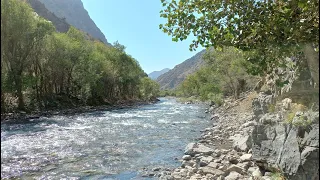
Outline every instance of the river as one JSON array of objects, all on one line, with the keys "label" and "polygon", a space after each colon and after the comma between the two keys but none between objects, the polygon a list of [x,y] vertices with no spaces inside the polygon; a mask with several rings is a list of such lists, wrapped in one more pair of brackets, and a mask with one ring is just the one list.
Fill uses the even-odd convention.
[{"label": "river", "polygon": [[181,163],[176,159],[182,157],[185,146],[196,138],[200,136],[200,131],[209,126],[209,119],[204,112],[206,107],[202,105],[190,104],[181,104],[172,99],[160,98],[159,103],[131,108],[106,111],[96,111],[67,116],[61,115],[31,119],[24,123],[1,123],[1,178],[8,178],[15,177],[25,179],[104,179],[117,180],[140,179],[152,179],[141,177],[142,168],[165,167],[169,168],[178,167]]}]

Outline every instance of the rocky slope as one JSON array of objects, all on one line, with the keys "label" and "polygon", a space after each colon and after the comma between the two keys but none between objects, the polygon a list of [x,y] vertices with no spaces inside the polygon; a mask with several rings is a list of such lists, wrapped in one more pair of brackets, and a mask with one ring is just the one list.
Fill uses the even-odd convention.
[{"label": "rocky slope", "polygon": [[274,96],[263,93],[248,92],[242,94],[239,100],[226,99],[224,105],[220,107],[211,106],[208,112],[211,113],[212,126],[205,129],[197,142],[193,142],[187,145],[185,149],[185,154],[181,159],[181,167],[174,169],[155,169],[147,175],[157,176],[159,179],[168,180],[188,179],[193,180],[240,180],[244,179],[253,180],[281,180],[285,179],[302,180],[314,180],[319,179],[319,112],[310,110],[308,111],[298,111],[294,114],[292,123],[287,123],[284,115],[293,110],[296,105],[288,98],[283,100],[277,104],[278,111],[270,112],[269,106]]},{"label": "rocky slope", "polygon": [[62,19],[64,19],[65,17],[66,22],[83,31],[88,33],[91,36],[99,40],[100,40],[106,44],[110,45],[104,35],[94,22],[90,17],[88,13],[84,7],[82,2],[80,1],[82,0],[38,0],[43,3],[48,10],[52,12],[58,17]]},{"label": "rocky slope", "polygon": [[29,3],[36,13],[40,16],[52,22],[58,32],[67,32],[69,29],[70,25],[63,19],[58,17],[53,13],[48,10],[43,3],[42,3],[38,0],[27,0],[27,3]]},{"label": "rocky slope", "polygon": [[186,77],[188,75],[195,72],[195,71],[199,69],[204,62],[202,58],[202,56],[205,52],[205,50],[203,50],[201,51],[192,57],[186,60],[180,64],[176,66],[172,69],[166,73],[165,73],[158,77],[156,81],[160,84],[160,88],[163,89],[173,89],[177,87]]},{"label": "rocky slope", "polygon": [[169,71],[171,69],[167,68],[164,68],[166,69],[163,69],[159,71],[154,71],[148,74],[148,78],[149,77],[154,80],[155,80],[161,75]]}]

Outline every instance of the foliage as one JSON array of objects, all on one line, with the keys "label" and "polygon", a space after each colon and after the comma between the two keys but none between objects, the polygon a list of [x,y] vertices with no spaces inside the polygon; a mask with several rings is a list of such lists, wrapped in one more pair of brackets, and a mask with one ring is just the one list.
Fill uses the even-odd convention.
[{"label": "foliage", "polygon": [[147,77],[143,77],[145,78],[141,78],[140,90],[141,96],[145,98],[146,99],[148,99],[153,98],[158,96],[160,92],[159,90],[160,86],[158,83]]},{"label": "foliage", "polygon": [[10,109],[2,108],[9,106],[9,99],[15,99],[10,97],[17,97],[16,104],[10,102],[17,110],[25,110],[46,109],[67,106],[90,105],[96,105],[114,103],[120,100],[147,99],[158,94],[159,87],[152,80],[146,79],[146,74],[141,68],[137,60],[125,53],[125,47],[118,42],[114,43],[114,47],[106,45],[99,41],[91,41],[84,33],[73,27],[69,28],[68,32],[64,33],[54,32],[54,28],[51,22],[45,20],[34,13],[26,2],[18,0],[1,0],[1,98],[2,112],[6,112]]},{"label": "foliage", "polygon": [[212,45],[216,47],[221,46],[234,46],[240,49],[244,50],[261,48],[262,49],[271,46],[289,46],[302,43],[317,42],[319,37],[319,14],[318,10],[319,1],[315,0],[307,1],[256,1],[252,0],[246,1],[201,1],[187,0],[179,1],[173,0],[169,1],[161,0],[165,10],[160,11],[161,17],[166,18],[168,23],[159,26],[166,33],[173,36],[173,40],[177,41],[178,39],[183,40],[191,33],[198,38],[190,45],[191,50],[200,44],[208,47]]},{"label": "foliage", "polygon": [[247,61],[245,61],[242,51],[235,48],[230,47],[226,47],[221,51],[214,50],[209,48],[203,57],[206,63],[206,65],[199,70],[193,74],[189,75],[177,89],[177,96],[188,97],[193,96],[198,97],[201,101],[209,100],[213,101],[218,104],[222,104],[223,95],[230,95],[234,97],[234,98],[238,98],[240,93],[247,90],[251,88],[252,90],[254,83],[250,82],[254,77],[249,75],[246,73]]},{"label": "foliage", "polygon": [[219,1],[215,0],[211,1],[179,0],[181,1],[173,0],[168,1],[161,0],[164,9],[160,11],[160,16],[167,20],[165,24],[160,24],[159,28],[165,33],[172,36],[173,41],[183,40],[187,39],[189,35],[194,35],[195,39],[190,46],[190,50],[194,50],[200,45],[207,47],[213,46],[216,50],[226,46],[233,46],[245,51],[251,51],[245,56],[252,64],[249,72],[255,75],[264,75],[271,71],[275,68],[284,64],[283,58],[297,56],[300,52],[304,52],[309,68],[312,72],[312,77],[317,85],[319,82],[319,69],[315,68],[319,65],[318,47],[319,31],[319,0],[301,1],[283,1],[285,0],[273,1],[250,0],[248,1]]}]

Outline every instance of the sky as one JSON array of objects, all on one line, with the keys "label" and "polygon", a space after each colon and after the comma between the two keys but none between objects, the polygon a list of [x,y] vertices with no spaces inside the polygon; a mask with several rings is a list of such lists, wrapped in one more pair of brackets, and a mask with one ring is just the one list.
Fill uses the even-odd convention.
[{"label": "sky", "polygon": [[166,22],[166,19],[160,17],[160,11],[162,8],[161,0],[89,0],[82,0],[84,6],[92,19],[105,36],[109,43],[113,44],[113,42],[117,41],[126,47],[126,52],[139,61],[141,67],[148,74],[154,71],[158,71],[167,68],[171,69],[199,52],[204,48],[200,47],[195,51],[189,51],[189,46],[192,41],[191,37],[184,41],[174,42],[172,41],[172,37],[162,32],[159,28],[159,24]]}]

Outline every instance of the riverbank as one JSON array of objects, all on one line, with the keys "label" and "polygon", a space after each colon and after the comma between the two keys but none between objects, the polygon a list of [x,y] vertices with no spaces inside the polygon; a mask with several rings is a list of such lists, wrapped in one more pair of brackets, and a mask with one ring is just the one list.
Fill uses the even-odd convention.
[{"label": "riverbank", "polygon": [[28,113],[24,112],[20,112],[1,114],[1,124],[2,122],[15,121],[22,121],[30,119],[36,119],[42,116],[64,115],[73,115],[71,114],[90,112],[102,110],[110,110],[126,108],[130,108],[140,106],[142,105],[153,104],[159,101],[159,99],[155,98],[148,100],[125,100],[119,101],[112,105],[87,106],[83,106],[64,109],[47,110],[43,111],[33,112]]},{"label": "riverbank", "polygon": [[280,110],[270,112],[269,106],[272,101],[272,95],[268,95],[261,93],[249,92],[244,94],[238,100],[226,99],[223,105],[219,107],[211,106],[208,110],[211,115],[212,126],[203,130],[201,135],[196,142],[189,143],[186,147],[184,153],[185,155],[179,159],[181,166],[171,170],[166,169],[153,174],[161,180],[181,180],[185,179],[192,180],[240,180],[244,179],[249,180],[277,180],[292,179],[296,180],[319,179],[319,161],[317,161],[319,154],[319,112],[312,111],[297,111],[293,116],[292,124],[284,121],[287,121],[285,114],[291,114],[296,104],[287,98],[280,102],[277,106]]}]

